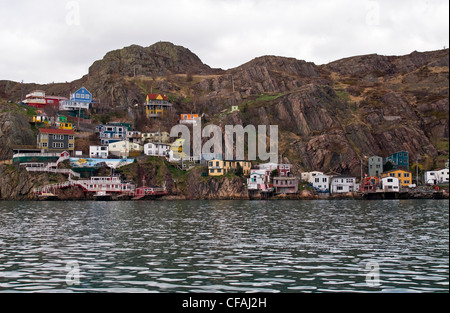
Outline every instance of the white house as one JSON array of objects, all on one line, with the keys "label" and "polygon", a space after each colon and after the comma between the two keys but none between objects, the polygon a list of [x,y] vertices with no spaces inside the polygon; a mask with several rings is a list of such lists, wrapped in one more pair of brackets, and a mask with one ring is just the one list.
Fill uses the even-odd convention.
[{"label": "white house", "polygon": [[394,177],[385,177],[381,179],[382,183],[382,187],[385,192],[399,192],[400,188],[400,181],[398,178]]},{"label": "white house", "polygon": [[320,174],[312,177],[312,185],[314,189],[318,192],[323,193],[327,193],[329,192],[330,184],[330,176],[322,174]]},{"label": "white house", "polygon": [[311,172],[305,172],[301,173],[301,180],[305,182],[307,182],[313,184],[315,180],[315,176],[320,175],[324,175],[324,173],[323,172],[313,171]]},{"label": "white house", "polygon": [[252,169],[251,172],[250,177],[247,181],[247,186],[248,190],[258,190],[260,184],[265,184],[268,180],[270,178],[268,178],[266,170],[262,169],[260,170]]},{"label": "white house", "polygon": [[146,155],[159,157],[163,157],[167,156],[167,152],[170,150],[170,146],[169,144],[159,143],[149,143],[144,145],[144,154]]},{"label": "white house", "polygon": [[142,133],[138,131],[127,131],[126,135],[126,139],[131,142],[133,143],[142,144]]},{"label": "white house", "polygon": [[144,148],[140,145],[135,143],[131,143],[128,141],[120,141],[118,142],[111,143],[108,145],[109,153],[111,154],[120,157],[127,157],[132,153],[142,152]]},{"label": "white house", "polygon": [[90,158],[102,158],[104,159],[108,158],[109,152],[109,148],[106,146],[90,146],[90,152],[89,154]]},{"label": "white house", "polygon": [[425,172],[425,183],[428,184],[434,185],[441,184],[449,183],[449,168],[444,168],[446,169],[442,169],[433,171],[429,171]]},{"label": "white house", "polygon": [[332,194],[341,193],[346,193],[353,192],[357,190],[356,185],[356,177],[345,176],[341,175],[343,176],[336,176],[331,178],[330,186],[331,186],[330,190]]}]

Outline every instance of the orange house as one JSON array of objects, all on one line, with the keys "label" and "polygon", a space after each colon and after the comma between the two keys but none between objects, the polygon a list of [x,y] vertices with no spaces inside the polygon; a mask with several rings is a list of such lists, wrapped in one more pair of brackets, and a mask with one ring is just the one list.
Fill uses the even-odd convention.
[{"label": "orange house", "polygon": [[180,117],[180,124],[195,124],[199,119],[199,114],[181,114]]}]

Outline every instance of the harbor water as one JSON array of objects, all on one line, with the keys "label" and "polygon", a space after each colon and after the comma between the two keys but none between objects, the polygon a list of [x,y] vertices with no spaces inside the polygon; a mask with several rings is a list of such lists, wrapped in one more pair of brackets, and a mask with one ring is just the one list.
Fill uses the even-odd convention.
[{"label": "harbor water", "polygon": [[263,293],[394,292],[449,292],[449,201],[443,200],[338,201],[315,201],[160,201],[114,202],[0,202],[0,292],[138,292],[241,293],[252,292]]}]

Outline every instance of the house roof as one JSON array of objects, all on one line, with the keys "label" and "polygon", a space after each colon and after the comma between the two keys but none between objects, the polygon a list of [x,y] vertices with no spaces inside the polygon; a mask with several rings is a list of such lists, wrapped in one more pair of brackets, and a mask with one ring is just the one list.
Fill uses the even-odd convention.
[{"label": "house roof", "polygon": [[41,128],[40,130],[39,128],[39,132],[43,134],[51,134],[68,135],[75,135],[75,132],[73,130],[69,130],[53,129],[45,129]]},{"label": "house roof", "polygon": [[162,99],[163,100],[168,100],[168,97],[164,94],[148,94],[147,96],[149,100],[161,100],[161,99],[157,99],[159,98],[163,98]]},{"label": "house roof", "polygon": [[381,174],[386,174],[395,172],[399,172],[412,173],[410,172],[405,170],[399,169],[395,169],[397,170],[392,170],[384,172]]}]

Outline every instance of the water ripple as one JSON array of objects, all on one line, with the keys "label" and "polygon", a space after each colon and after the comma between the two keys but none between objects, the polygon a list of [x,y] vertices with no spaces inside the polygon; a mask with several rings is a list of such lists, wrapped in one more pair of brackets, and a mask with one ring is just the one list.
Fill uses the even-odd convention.
[{"label": "water ripple", "polygon": [[[0,202],[0,292],[223,292],[448,292],[449,205],[447,201],[408,201],[367,202],[355,201],[260,201],[126,202],[122,203],[72,202],[40,202],[38,207],[35,203],[15,202]],[[376,273],[379,278],[378,284],[372,285],[367,277]]]}]

